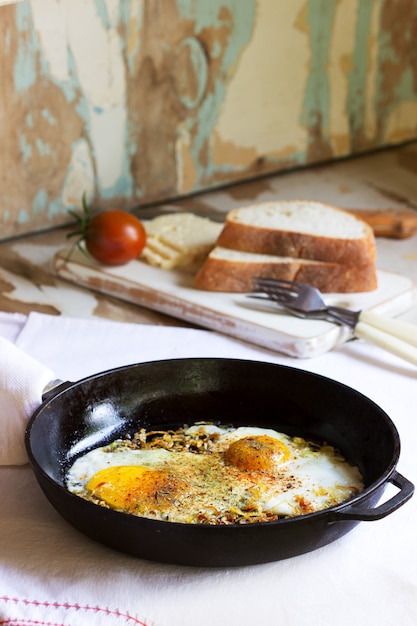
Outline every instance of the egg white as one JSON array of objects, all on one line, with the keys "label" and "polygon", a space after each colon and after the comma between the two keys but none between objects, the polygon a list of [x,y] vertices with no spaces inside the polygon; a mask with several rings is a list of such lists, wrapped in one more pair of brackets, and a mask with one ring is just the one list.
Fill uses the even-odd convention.
[{"label": "egg white", "polygon": [[[144,468],[152,472],[148,476],[157,476],[168,472],[172,478],[173,492],[158,505],[142,507],[138,505],[138,515],[158,519],[188,523],[230,523],[236,520],[243,521],[259,520],[264,521],[270,518],[301,515],[323,509],[343,501],[364,488],[358,468],[350,465],[329,446],[314,449],[301,439],[292,438],[275,430],[253,427],[227,428],[211,425],[195,425],[185,430],[186,435],[198,432],[215,435],[210,453],[200,454],[184,450],[177,452],[160,448],[144,449],[132,449],[123,445],[122,441],[90,451],[76,460],[67,476],[67,487],[73,493],[94,501],[88,487],[90,480],[104,468],[115,467],[124,468],[135,467]],[[254,471],[250,468],[242,470],[224,462],[224,454],[234,442],[254,437],[258,438],[268,436],[286,447],[290,454],[273,473],[269,471]],[[125,510],[122,503],[117,510]]]}]

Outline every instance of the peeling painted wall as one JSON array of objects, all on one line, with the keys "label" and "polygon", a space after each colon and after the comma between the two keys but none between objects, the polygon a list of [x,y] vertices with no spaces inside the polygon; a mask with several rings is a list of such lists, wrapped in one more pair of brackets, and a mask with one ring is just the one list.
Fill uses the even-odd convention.
[{"label": "peeling painted wall", "polygon": [[25,0],[0,7],[0,239],[68,222],[67,209],[78,205],[84,191],[99,204],[127,207],[181,196],[259,175],[354,154],[415,138],[417,130],[417,3],[413,0],[225,0]]}]

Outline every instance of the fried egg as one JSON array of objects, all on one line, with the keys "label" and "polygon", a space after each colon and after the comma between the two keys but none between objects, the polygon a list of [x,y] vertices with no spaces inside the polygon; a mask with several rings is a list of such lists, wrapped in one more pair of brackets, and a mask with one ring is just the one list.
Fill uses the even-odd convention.
[{"label": "fried egg", "polygon": [[[341,503],[364,488],[359,470],[351,465],[331,446],[313,444],[299,437],[292,437],[274,430],[252,427],[228,428],[205,424],[183,428],[160,440],[162,446],[168,441],[176,441],[175,447],[159,447],[155,442],[148,444],[142,436],[142,443],[137,446],[129,440],[118,440],[109,445],[92,450],[76,460],[67,476],[67,486],[70,491],[97,504],[130,514],[154,519],[184,523],[228,524],[275,520],[314,512]],[[206,446],[189,446],[189,440],[209,442]],[[177,444],[183,440],[185,445]]]}]

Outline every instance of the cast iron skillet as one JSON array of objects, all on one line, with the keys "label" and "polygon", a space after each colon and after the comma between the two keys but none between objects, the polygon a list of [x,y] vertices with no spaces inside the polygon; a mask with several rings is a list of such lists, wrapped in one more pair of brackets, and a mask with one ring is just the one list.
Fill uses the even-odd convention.
[{"label": "cast iron skillet", "polygon": [[[141,558],[168,563],[198,566],[239,566],[280,560],[314,550],[335,540],[351,530],[359,521],[380,519],[393,512],[412,496],[415,487],[395,470],[400,450],[399,436],[393,422],[377,405],[353,389],[326,378],[293,368],[259,362],[225,359],[179,359],[132,365],[92,376],[75,383],[65,383],[52,392],[32,417],[26,432],[26,444],[30,461],[40,486],[51,503],[66,520],[86,535],[103,544]],[[338,448],[349,461],[359,466],[366,486],[364,492],[345,503],[320,512],[274,522],[224,526],[190,525],[145,519],[103,508],[70,493],[65,487],[65,476],[69,467],[80,454],[142,428],[181,426],[202,420],[268,427],[287,433],[329,442]],[[388,482],[400,489],[389,501],[376,506]]]}]

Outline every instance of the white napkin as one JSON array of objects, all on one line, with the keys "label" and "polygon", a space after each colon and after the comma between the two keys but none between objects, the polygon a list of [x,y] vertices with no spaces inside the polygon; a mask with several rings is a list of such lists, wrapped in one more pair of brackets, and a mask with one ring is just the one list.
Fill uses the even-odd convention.
[{"label": "white napkin", "polygon": [[[0,336],[0,427],[3,434],[0,440],[0,465],[22,464],[28,462],[24,444],[24,432],[29,418],[41,402],[42,392],[47,384],[55,379],[76,381],[84,377],[110,368],[147,360],[201,356],[202,343],[208,347],[202,349],[205,356],[215,356],[232,346],[233,353],[240,358],[250,358],[251,350],[246,344],[204,331],[197,332],[202,341],[196,341],[196,331],[185,328],[172,328],[157,326],[141,326],[130,324],[121,324],[99,320],[89,320],[43,315],[32,313],[22,324],[22,317],[9,319],[4,314],[0,315],[0,326],[4,328],[4,334],[16,340],[16,345]],[[259,357],[259,352],[255,348],[252,353]]]},{"label": "white napkin", "polygon": [[[122,625],[163,626],[211,626],[215,624],[268,626],[278,622],[290,626],[366,626],[370,624],[412,626],[417,623],[417,536],[415,532],[417,517],[417,497],[384,520],[360,524],[343,538],[319,550],[285,561],[250,567],[217,569],[187,568],[147,562],[117,552],[95,543],[74,529],[47,502],[29,467],[2,467],[0,474],[0,623],[39,623],[72,626],[115,626]],[[115,366],[162,358],[197,356],[235,357],[276,362],[317,372],[350,385],[374,400],[391,416],[400,432],[402,448],[398,470],[415,483],[417,475],[415,448],[417,429],[415,410],[417,403],[416,367],[362,341],[355,341],[318,358],[300,361],[264,350],[206,331],[169,327],[136,325],[31,314],[15,339],[18,347],[53,371],[57,378],[72,380]]]},{"label": "white napkin", "polygon": [[23,464],[27,462],[27,456],[24,444],[24,434],[28,420],[42,400],[42,392],[46,385],[53,380],[54,376],[52,370],[24,352],[7,339],[0,337],[0,430],[1,434],[0,441],[0,465],[10,465]]},{"label": "white napkin", "polygon": [[8,313],[0,311],[0,334],[3,338],[7,339],[12,342],[15,342],[17,338],[25,324],[27,320],[27,316],[22,314],[16,313]]}]

